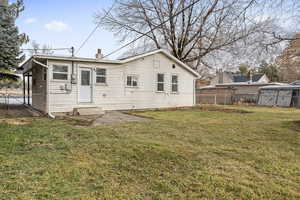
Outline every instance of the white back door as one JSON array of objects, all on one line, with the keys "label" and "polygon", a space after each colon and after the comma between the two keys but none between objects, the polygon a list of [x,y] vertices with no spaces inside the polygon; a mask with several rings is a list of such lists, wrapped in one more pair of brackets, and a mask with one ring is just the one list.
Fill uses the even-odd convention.
[{"label": "white back door", "polygon": [[88,68],[80,68],[79,73],[79,93],[79,102],[82,103],[91,103],[92,101],[92,69]]}]

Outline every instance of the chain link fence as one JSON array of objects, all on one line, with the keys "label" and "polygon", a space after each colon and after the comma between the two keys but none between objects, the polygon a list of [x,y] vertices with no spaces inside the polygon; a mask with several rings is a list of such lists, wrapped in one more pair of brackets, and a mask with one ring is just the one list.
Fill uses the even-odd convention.
[{"label": "chain link fence", "polygon": [[197,104],[209,104],[224,105],[243,104],[256,104],[258,99],[258,95],[256,94],[197,94],[196,96],[196,100]]},{"label": "chain link fence", "polygon": [[[0,94],[0,105],[20,105],[24,103],[24,97],[20,95],[10,94]],[[27,105],[28,101],[27,103],[28,99],[26,95],[25,101],[27,102],[25,102]],[[31,96],[29,99],[29,100],[31,104]]]}]

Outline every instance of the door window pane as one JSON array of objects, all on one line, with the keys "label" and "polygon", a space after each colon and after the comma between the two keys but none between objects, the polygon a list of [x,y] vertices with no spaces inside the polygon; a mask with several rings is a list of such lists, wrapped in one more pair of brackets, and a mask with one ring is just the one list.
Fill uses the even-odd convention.
[{"label": "door window pane", "polygon": [[90,71],[81,71],[81,85],[84,86],[89,86],[90,84]]}]

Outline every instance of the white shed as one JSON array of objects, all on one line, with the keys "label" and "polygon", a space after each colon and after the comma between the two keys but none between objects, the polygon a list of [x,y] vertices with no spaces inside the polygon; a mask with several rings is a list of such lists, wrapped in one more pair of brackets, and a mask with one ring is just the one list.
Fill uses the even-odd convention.
[{"label": "white shed", "polygon": [[292,83],[293,84],[286,84],[269,86],[261,87],[259,92],[259,96],[258,105],[272,106],[291,107],[300,107],[300,86]]},{"label": "white shed", "polygon": [[195,105],[195,81],[198,77],[197,73],[189,67],[164,50],[158,50],[122,60],[112,60],[94,59],[74,57],[66,57],[47,55],[36,55],[27,60],[22,66],[24,76],[32,76],[32,101],[31,106],[38,110],[48,114],[60,112],[71,112],[76,108],[91,108],[97,107],[106,110],[120,110],[137,109],[160,108],[191,106]]}]

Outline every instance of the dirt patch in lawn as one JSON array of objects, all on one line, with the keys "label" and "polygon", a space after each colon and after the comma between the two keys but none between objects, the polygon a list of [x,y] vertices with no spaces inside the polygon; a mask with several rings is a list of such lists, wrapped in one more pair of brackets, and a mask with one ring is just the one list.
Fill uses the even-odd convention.
[{"label": "dirt patch in lawn", "polygon": [[[138,113],[141,113],[151,111],[182,111],[193,110],[210,111],[215,111],[229,113],[234,113],[245,114],[254,113],[249,111],[236,109],[225,108],[210,106],[195,106],[193,107],[183,107],[165,108],[157,109],[139,110],[135,110],[132,114],[138,116]],[[129,111],[128,113],[130,113]]]},{"label": "dirt patch in lawn", "polygon": [[27,108],[23,105],[0,105],[0,119],[9,118],[19,118],[32,117],[34,116],[32,112]]},{"label": "dirt patch in lawn", "polygon": [[123,123],[130,122],[134,122],[150,120],[149,118],[142,117],[135,115],[130,114],[122,112],[114,111],[110,111],[112,112],[107,112],[106,114],[99,118],[95,120],[92,124],[93,126],[104,125],[109,125]]},{"label": "dirt patch in lawn", "polygon": [[28,124],[32,122],[33,118],[11,118],[9,119],[0,119],[0,123],[4,123],[12,125],[21,126]]},{"label": "dirt patch in lawn", "polygon": [[87,127],[92,125],[92,123],[100,116],[65,116],[61,117],[57,117],[57,119],[59,119],[72,126],[79,128]]},{"label": "dirt patch in lawn", "polygon": [[300,121],[294,121],[294,123],[299,129],[300,127]]},{"label": "dirt patch in lawn", "polygon": [[89,116],[69,116],[59,117],[57,118],[62,120],[68,124],[77,128],[82,128],[90,126],[109,125],[124,123],[129,122],[133,122],[149,120],[151,119],[127,113],[115,111],[110,111],[105,113],[105,114],[101,116],[97,115]]},{"label": "dirt patch in lawn", "polygon": [[233,113],[246,114],[253,113],[248,111],[236,109],[227,109],[215,107],[197,107],[197,109],[199,109],[203,111],[215,111],[229,113]]}]

